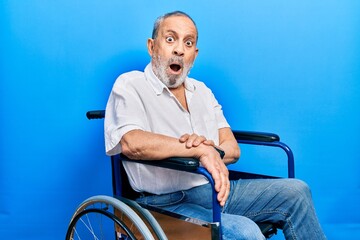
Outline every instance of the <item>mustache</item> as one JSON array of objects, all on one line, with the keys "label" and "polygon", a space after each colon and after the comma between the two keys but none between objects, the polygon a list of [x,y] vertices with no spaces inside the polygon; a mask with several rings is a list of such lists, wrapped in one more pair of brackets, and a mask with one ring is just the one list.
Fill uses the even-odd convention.
[{"label": "mustache", "polygon": [[175,56],[173,57],[171,57],[168,61],[168,65],[175,64],[177,64],[181,66],[182,67],[184,66],[184,62],[183,58]]}]

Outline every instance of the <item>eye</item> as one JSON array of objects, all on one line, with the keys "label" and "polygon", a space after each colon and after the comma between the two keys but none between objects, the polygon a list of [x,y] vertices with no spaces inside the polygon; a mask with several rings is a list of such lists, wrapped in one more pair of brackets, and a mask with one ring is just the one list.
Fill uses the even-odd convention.
[{"label": "eye", "polygon": [[185,45],[189,47],[193,46],[193,42],[189,40],[185,42]]},{"label": "eye", "polygon": [[174,42],[174,38],[170,36],[168,37],[166,37],[166,41],[172,43],[170,42]]}]

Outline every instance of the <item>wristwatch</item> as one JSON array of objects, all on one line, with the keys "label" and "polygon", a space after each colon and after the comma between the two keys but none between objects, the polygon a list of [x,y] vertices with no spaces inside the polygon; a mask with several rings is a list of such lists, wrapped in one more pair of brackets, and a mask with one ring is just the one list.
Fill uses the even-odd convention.
[{"label": "wristwatch", "polygon": [[225,152],[222,150],[214,146],[215,150],[220,154],[221,159],[223,159],[225,155]]}]

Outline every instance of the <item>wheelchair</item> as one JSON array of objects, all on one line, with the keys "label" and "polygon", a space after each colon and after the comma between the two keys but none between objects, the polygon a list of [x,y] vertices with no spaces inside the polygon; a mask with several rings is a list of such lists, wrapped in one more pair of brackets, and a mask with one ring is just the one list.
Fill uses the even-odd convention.
[{"label": "wheelchair", "polygon": [[[216,192],[214,189],[214,182],[210,174],[199,163],[198,159],[190,158],[174,157],[158,161],[135,160],[138,162],[151,165],[201,174],[207,178],[213,187],[213,192],[212,196],[213,206],[212,213],[213,221],[209,222],[184,216],[151,206],[137,203],[134,199],[140,196],[140,193],[135,192],[131,187],[124,168],[122,164],[123,161],[134,161],[121,154],[111,156],[112,182],[113,196],[105,196],[101,195],[88,198],[80,204],[71,218],[66,235],[66,240],[81,239],[114,239],[118,240],[139,239],[144,239],[148,240],[157,239],[161,240],[172,239],[222,239],[221,230],[221,207],[217,200]],[[286,153],[287,159],[287,174],[289,178],[295,178],[294,165],[294,157],[291,149],[281,141],[278,135],[271,133],[240,131],[233,131],[235,138],[239,144],[245,144],[256,145],[280,148]],[[238,179],[279,178],[273,176],[229,170],[229,175],[230,179]],[[271,223],[263,222],[257,223],[264,236],[268,239],[277,233],[278,226]],[[89,111],[86,115],[88,119],[101,119],[105,117],[105,110],[97,110],[95,111]]]}]

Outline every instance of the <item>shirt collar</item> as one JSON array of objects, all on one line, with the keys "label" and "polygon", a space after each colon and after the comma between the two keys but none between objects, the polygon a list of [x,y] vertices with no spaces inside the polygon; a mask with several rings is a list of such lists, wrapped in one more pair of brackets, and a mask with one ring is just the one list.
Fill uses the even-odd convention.
[{"label": "shirt collar", "polygon": [[[157,95],[160,95],[164,90],[165,88],[168,92],[169,90],[165,84],[160,80],[157,77],[154,73],[152,67],[151,63],[150,63],[145,67],[145,71],[144,69],[146,79],[148,80],[154,91]],[[194,92],[195,90],[195,86],[192,81],[190,81],[188,77],[187,77],[185,81],[185,87],[187,91]]]}]

